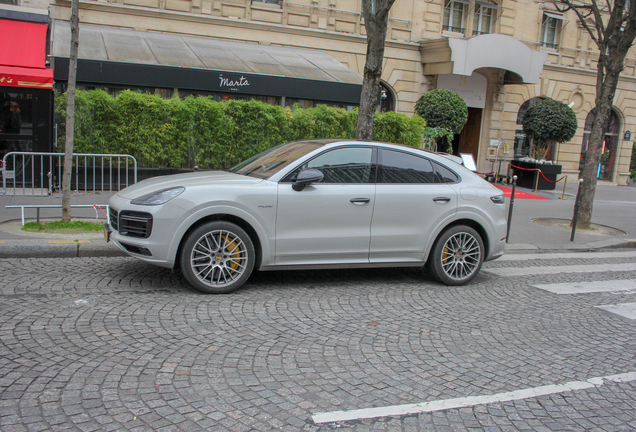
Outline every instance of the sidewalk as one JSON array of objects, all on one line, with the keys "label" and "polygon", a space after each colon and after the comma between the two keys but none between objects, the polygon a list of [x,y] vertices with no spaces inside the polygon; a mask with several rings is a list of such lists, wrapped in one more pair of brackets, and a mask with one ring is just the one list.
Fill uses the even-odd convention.
[{"label": "sidewalk", "polygon": [[[557,184],[555,191],[540,191],[535,194],[550,199],[515,199],[509,239],[506,252],[529,250],[564,250],[577,249],[582,250],[609,247],[623,247],[636,246],[636,188],[633,184],[629,186],[618,186],[612,183],[599,181],[597,185],[591,223],[616,229],[624,232],[617,235],[604,235],[606,230],[584,231],[576,230],[574,242],[570,241],[571,229],[568,225],[573,216],[578,184],[568,184],[563,196],[563,183]],[[544,218],[562,219],[568,223],[561,229],[536,223],[536,220]],[[530,189],[518,188],[522,191],[532,193]]]},{"label": "sidewalk", "polygon": [[[21,216],[21,208],[0,208],[0,258],[57,258],[111,256],[126,256],[123,252],[112,243],[106,243],[102,232],[75,234],[59,234],[31,233],[22,231]],[[86,208],[72,208],[73,220],[81,219],[83,220],[102,223],[106,223],[106,216],[100,209]],[[61,208],[51,209],[42,208],[40,212],[40,221],[61,220],[62,212]],[[25,209],[25,222],[36,222],[36,209]],[[89,204],[88,198],[80,197],[82,199],[81,204]],[[102,202],[107,202],[107,198],[100,197]],[[16,204],[7,201],[7,205]],[[80,202],[76,198],[73,202]]]},{"label": "sidewalk", "polygon": [[[509,238],[506,253],[520,253],[541,250],[585,250],[605,248],[636,247],[636,185],[620,186],[606,182],[599,182],[597,186],[592,219],[592,223],[613,228],[623,232],[610,236],[603,230],[588,232],[576,231],[574,243],[570,241],[571,230],[565,222],[561,228],[555,227],[553,222],[547,226],[537,223],[537,219],[561,219],[569,222],[572,218],[578,184],[568,184],[563,196],[563,183],[558,183],[555,191],[540,191],[534,194],[530,189],[517,188],[518,191],[540,196],[548,199],[515,199]],[[21,209],[6,209],[0,209],[0,258],[120,256],[125,256],[113,243],[106,243],[102,233],[84,234],[76,235],[27,233],[21,230]],[[102,222],[106,222],[106,215],[99,210],[81,208],[73,210],[73,217]],[[61,220],[61,209],[42,209],[40,213],[40,219]],[[35,221],[36,213],[35,209],[28,209],[26,215],[27,221]],[[507,209],[511,201],[507,199]]]}]

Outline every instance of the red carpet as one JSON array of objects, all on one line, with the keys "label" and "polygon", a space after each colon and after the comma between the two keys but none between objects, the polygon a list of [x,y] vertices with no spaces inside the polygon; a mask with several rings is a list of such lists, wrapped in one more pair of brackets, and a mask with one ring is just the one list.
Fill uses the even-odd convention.
[{"label": "red carpet", "polygon": [[[515,189],[515,199],[550,199],[536,194],[520,191],[519,189]],[[504,186],[496,185],[497,188],[501,189],[506,197],[511,198],[512,188]]]}]

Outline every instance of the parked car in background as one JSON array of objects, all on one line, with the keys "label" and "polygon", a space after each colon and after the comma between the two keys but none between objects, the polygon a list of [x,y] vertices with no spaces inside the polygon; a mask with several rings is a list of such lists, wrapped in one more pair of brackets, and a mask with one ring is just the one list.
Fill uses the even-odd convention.
[{"label": "parked car in background", "polygon": [[254,270],[374,267],[423,267],[437,280],[448,285],[463,285],[477,276],[483,262],[502,256],[505,247],[506,225],[504,197],[501,191],[451,159],[418,149],[392,144],[346,140],[309,140],[282,144],[256,156],[227,171],[196,172],[148,179],[122,190],[110,199],[109,238],[131,256],[165,267],[179,267],[190,284],[204,293],[229,293],[243,285]]}]

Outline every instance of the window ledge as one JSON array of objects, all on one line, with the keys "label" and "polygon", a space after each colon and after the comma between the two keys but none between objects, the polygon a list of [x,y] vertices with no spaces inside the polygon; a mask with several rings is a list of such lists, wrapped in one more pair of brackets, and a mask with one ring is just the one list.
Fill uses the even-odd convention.
[{"label": "window ledge", "polygon": [[461,32],[456,32],[445,30],[442,31],[442,36],[445,37],[460,38],[464,38],[465,36],[465,34]]}]

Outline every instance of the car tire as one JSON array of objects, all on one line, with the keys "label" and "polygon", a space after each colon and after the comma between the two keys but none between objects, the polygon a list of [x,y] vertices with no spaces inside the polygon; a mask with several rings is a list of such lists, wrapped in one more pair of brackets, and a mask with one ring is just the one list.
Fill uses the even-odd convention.
[{"label": "car tire", "polygon": [[454,286],[466,284],[475,278],[483,264],[484,256],[484,245],[481,237],[478,232],[469,226],[457,225],[442,232],[436,240],[431,251],[427,262],[426,269],[435,279],[444,284]]},{"label": "car tire", "polygon": [[252,240],[244,230],[235,224],[224,221],[214,221],[205,223],[188,234],[183,245],[180,256],[180,267],[187,282],[196,289],[204,293],[213,294],[223,294],[233,292],[242,286],[250,276],[254,267],[255,259],[255,252]]}]

